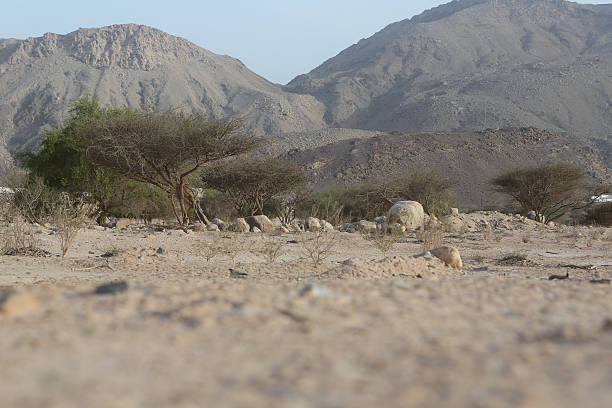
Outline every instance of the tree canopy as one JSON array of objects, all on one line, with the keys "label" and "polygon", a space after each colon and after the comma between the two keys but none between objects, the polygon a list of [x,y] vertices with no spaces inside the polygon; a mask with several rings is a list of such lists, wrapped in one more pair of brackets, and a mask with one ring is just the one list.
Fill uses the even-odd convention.
[{"label": "tree canopy", "polygon": [[198,114],[187,114],[173,111],[160,113],[156,112],[124,111],[119,114],[106,114],[96,117],[91,117],[79,122],[76,131],[86,147],[86,158],[96,165],[112,169],[120,175],[133,180],[149,183],[161,189],[168,194],[173,204],[178,204],[178,212],[174,212],[181,225],[189,224],[192,211],[203,223],[208,223],[208,219],[200,209],[193,190],[187,184],[189,178],[204,165],[225,158],[239,155],[257,146],[258,140],[249,133],[245,132],[242,121],[238,119],[212,120]]},{"label": "tree canopy", "polygon": [[207,167],[202,173],[202,180],[206,186],[223,192],[230,200],[238,212],[247,215],[263,214],[264,205],[273,198],[299,187],[306,181],[305,172],[295,165],[275,158],[260,159],[236,160]]}]

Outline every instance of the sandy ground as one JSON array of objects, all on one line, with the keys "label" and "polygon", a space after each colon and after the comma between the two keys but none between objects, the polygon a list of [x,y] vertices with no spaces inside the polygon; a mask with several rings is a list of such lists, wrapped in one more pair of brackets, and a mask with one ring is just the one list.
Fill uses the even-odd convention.
[{"label": "sandy ground", "polygon": [[[589,281],[612,278],[612,230],[578,227],[545,227],[521,218],[478,214],[471,216],[488,222],[495,228],[445,236],[444,243],[459,248],[465,264],[462,272],[444,266],[438,259],[411,259],[423,246],[409,233],[385,256],[359,234],[331,233],[325,238],[334,240],[334,252],[317,269],[305,255],[304,246],[312,245],[312,233],[277,235],[171,231],[83,229],[66,257],[0,256],[0,294],[5,298],[0,321],[0,407],[375,407],[612,407],[612,285]],[[270,242],[283,243],[282,254],[274,263],[266,260],[260,248]],[[127,282],[127,289],[111,294],[95,294],[97,286],[111,282]],[[203,248],[206,244],[228,247],[232,256],[219,255],[207,262]],[[58,253],[56,238],[43,228],[38,233],[42,247]],[[512,253],[522,253],[529,261],[523,265],[502,265],[499,260]],[[549,275],[569,272],[569,280],[548,280]],[[230,276],[229,267],[248,273],[244,278]],[[112,249],[114,257],[99,256]]]}]

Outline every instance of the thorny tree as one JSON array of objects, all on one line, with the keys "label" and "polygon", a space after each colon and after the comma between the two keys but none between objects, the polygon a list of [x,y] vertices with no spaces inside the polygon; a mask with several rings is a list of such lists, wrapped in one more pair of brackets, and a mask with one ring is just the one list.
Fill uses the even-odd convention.
[{"label": "thorny tree", "polygon": [[561,217],[569,211],[585,208],[593,204],[606,190],[607,186],[601,185],[597,186],[589,185],[585,179],[585,171],[568,163],[546,163],[540,165],[513,170],[497,177],[491,181],[498,191],[511,196],[522,208],[525,212],[533,210],[536,214],[536,220],[540,222],[552,221]]},{"label": "thorny tree", "polygon": [[302,185],[306,179],[305,173],[294,164],[272,158],[252,159],[244,161],[235,160],[217,165],[208,166],[202,173],[202,180],[206,186],[219,190],[226,194],[238,212],[247,215],[263,214],[264,205],[274,198],[282,194],[295,189]]},{"label": "thorny tree", "polygon": [[221,159],[238,155],[248,151],[255,147],[258,140],[244,130],[243,123],[240,119],[212,120],[200,115],[171,112],[158,113],[150,112],[127,111],[120,115],[112,116],[107,115],[82,121],[77,130],[85,143],[87,158],[97,165],[108,167],[129,179],[149,183],[161,189],[169,195],[176,218],[182,226],[188,226],[192,212],[202,222],[208,224],[208,219],[201,209],[194,190],[187,185],[189,177],[206,164]]}]

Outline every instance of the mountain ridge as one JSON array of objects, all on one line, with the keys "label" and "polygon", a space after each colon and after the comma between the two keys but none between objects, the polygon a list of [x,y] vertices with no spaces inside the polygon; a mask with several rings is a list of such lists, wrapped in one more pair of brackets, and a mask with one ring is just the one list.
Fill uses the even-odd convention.
[{"label": "mountain ridge", "polygon": [[458,130],[478,130],[486,127],[535,126],[567,134],[586,143],[591,139],[609,140],[612,126],[612,78],[608,75],[612,70],[612,5],[583,5],[560,0],[455,0],[414,17],[393,23],[372,36],[353,45],[306,74],[298,76],[286,86],[285,90],[312,94],[326,106],[326,121],[331,126],[400,132]]}]

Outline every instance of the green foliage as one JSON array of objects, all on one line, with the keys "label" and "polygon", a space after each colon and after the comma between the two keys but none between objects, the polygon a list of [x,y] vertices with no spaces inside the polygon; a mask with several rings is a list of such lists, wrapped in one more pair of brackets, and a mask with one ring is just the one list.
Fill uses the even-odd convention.
[{"label": "green foliage", "polygon": [[450,189],[451,185],[450,181],[432,171],[418,171],[411,174],[407,177],[403,176],[393,179],[390,184],[390,189],[396,197],[421,203],[426,213],[433,215],[438,216],[445,210],[451,207],[455,201],[455,197]]},{"label": "green foliage", "polygon": [[[83,121],[108,116],[114,117],[134,114],[129,108],[115,109],[102,108],[94,98],[80,98],[70,110],[71,117],[62,125],[54,124],[51,128],[44,131],[40,152],[24,152],[18,156],[19,164],[30,172],[29,180],[24,181],[22,193],[31,195],[48,194],[41,187],[41,183],[54,190],[66,192],[76,198],[84,194],[88,200],[96,202],[101,212],[101,216],[112,215],[123,217],[139,217],[146,218],[167,213],[168,202],[167,197],[158,190],[143,183],[132,182],[118,175],[112,170],[105,167],[95,165],[87,160],[83,141],[76,130]],[[39,208],[25,209],[28,213],[27,218],[39,218],[36,214],[44,209]],[[40,207],[45,200],[41,198],[34,201]]]},{"label": "green foliage", "polygon": [[450,189],[450,182],[433,172],[416,172],[406,176],[398,176],[384,182],[374,183],[366,183],[350,186],[333,186],[312,195],[311,199],[301,206],[301,216],[310,215],[324,219],[336,225],[346,222],[353,222],[365,219],[370,220],[381,215],[385,215],[392,205],[401,200],[411,200],[420,202],[427,213],[437,215],[454,204],[455,198]]}]

